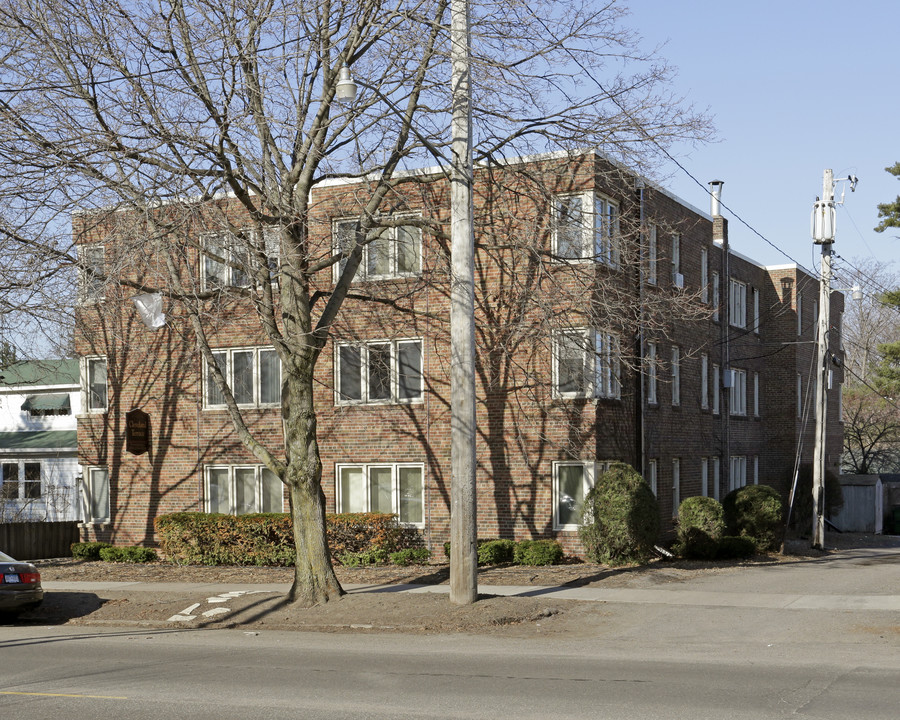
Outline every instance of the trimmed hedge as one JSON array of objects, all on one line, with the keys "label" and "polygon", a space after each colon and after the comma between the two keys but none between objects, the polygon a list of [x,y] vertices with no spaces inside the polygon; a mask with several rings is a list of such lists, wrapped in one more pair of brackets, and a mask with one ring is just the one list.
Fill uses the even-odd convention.
[{"label": "trimmed hedge", "polygon": [[783,530],[783,504],[779,493],[772,487],[765,485],[749,485],[730,492],[723,500],[723,507],[728,534],[752,538],[755,542],[758,550],[762,552],[774,551],[780,547]]},{"label": "trimmed hedge", "polygon": [[431,553],[427,548],[421,547],[416,548],[407,548],[391,553],[389,557],[391,564],[401,566],[427,564],[431,557]]},{"label": "trimmed hedge", "polygon": [[752,538],[741,536],[724,536],[717,541],[715,559],[746,559],[751,557],[756,554],[757,550],[756,543]]},{"label": "trimmed hedge", "polygon": [[556,540],[548,539],[540,539],[538,540],[523,540],[516,544],[513,556],[514,562],[520,565],[535,566],[554,565],[560,563],[564,556],[562,547]]},{"label": "trimmed hedge", "polygon": [[76,542],[71,545],[72,558],[96,561],[100,560],[100,552],[102,549],[112,547],[109,543],[101,542]]},{"label": "trimmed hedge", "polygon": [[142,563],[155,562],[158,558],[156,553],[153,549],[139,546],[110,546],[99,549],[99,556],[100,560],[107,562]]},{"label": "trimmed hedge", "polygon": [[588,559],[594,562],[612,565],[646,561],[652,556],[652,549],[658,538],[660,527],[659,513],[657,501],[650,487],[636,470],[626,463],[612,463],[608,471],[599,476],[584,501],[582,526],[579,531]]},{"label": "trimmed hedge", "polygon": [[510,539],[490,539],[483,542],[479,541],[477,553],[478,557],[478,565],[495,565],[513,562],[516,543]]},{"label": "trimmed hedge", "polygon": [[[286,513],[268,513],[237,515],[184,512],[159,516],[154,523],[163,553],[174,563],[189,565],[229,565],[290,566],[296,562],[291,517]],[[326,514],[326,532],[332,559],[337,562],[356,565],[386,562],[390,553],[421,545],[421,537],[415,529],[399,526],[395,515],[376,513]]]},{"label": "trimmed hedge", "polygon": [[676,540],[673,550],[680,556],[693,559],[712,559],[718,554],[718,542],[724,533],[725,527],[724,512],[721,504],[712,497],[695,496],[686,499],[679,505]]}]

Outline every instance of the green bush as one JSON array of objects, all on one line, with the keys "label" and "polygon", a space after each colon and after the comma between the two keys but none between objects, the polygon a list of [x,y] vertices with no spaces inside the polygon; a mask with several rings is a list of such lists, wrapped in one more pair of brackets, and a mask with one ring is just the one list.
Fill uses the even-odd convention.
[{"label": "green bush", "polygon": [[107,562],[143,563],[153,562],[158,559],[155,551],[150,548],[135,546],[110,546],[99,549],[99,553],[100,559]]},{"label": "green bush", "polygon": [[389,559],[389,553],[383,549],[371,549],[363,551],[342,553],[337,559],[340,564],[347,567],[353,567],[366,566],[386,563]]},{"label": "green bush", "polygon": [[752,538],[756,544],[757,550],[764,552],[777,550],[780,546],[783,533],[783,504],[779,493],[772,487],[765,485],[749,485],[730,492],[722,501],[726,527],[728,534]]},{"label": "green bush", "polygon": [[[811,464],[804,464],[799,468],[797,486],[795,492],[793,509],[791,515],[791,525],[801,531],[810,532],[812,525],[813,502],[812,497],[813,475],[813,468]],[[843,506],[844,502],[842,488],[838,476],[830,471],[826,471],[824,479],[825,499],[825,505],[824,509],[826,517],[833,517]]]},{"label": "green bush", "polygon": [[478,561],[478,565],[495,565],[505,563],[509,563],[513,561],[514,551],[516,545],[514,541],[509,539],[491,539],[483,542],[479,541],[477,553]]},{"label": "green bush", "polygon": [[72,558],[95,561],[100,560],[100,551],[104,548],[108,548],[112,546],[108,543],[102,542],[76,542],[71,545]]},{"label": "green bush", "polygon": [[[234,516],[230,515],[185,512],[159,516],[155,522],[157,536],[164,552],[172,561],[180,564],[288,566],[296,562],[291,516],[286,513],[265,513]],[[390,552],[422,545],[421,536],[415,528],[401,527],[395,515],[375,513],[326,514],[326,534],[332,558],[338,562],[355,555],[375,552],[379,562],[385,562]]]},{"label": "green bush", "polygon": [[562,548],[556,540],[548,539],[541,539],[537,540],[523,540],[515,544],[513,555],[514,562],[520,565],[539,566],[559,564],[564,556]]},{"label": "green bush", "polygon": [[421,547],[419,548],[407,548],[391,553],[389,557],[391,563],[395,565],[402,566],[425,564],[431,559],[431,553],[427,548]]},{"label": "green bush", "polygon": [[580,536],[588,558],[595,563],[618,564],[648,561],[658,537],[660,526],[657,500],[649,486],[631,466],[623,463],[613,463],[608,471],[599,477],[585,499]]},{"label": "green bush", "polygon": [[718,540],[722,537],[725,528],[724,513],[722,506],[716,499],[708,497],[697,496],[686,499],[680,504],[676,532],[676,540],[673,550],[682,557],[698,559],[711,559],[716,556]]},{"label": "green bush", "polygon": [[752,538],[743,536],[724,536],[718,540],[716,547],[716,559],[744,559],[749,558],[756,554],[757,550],[756,543]]}]

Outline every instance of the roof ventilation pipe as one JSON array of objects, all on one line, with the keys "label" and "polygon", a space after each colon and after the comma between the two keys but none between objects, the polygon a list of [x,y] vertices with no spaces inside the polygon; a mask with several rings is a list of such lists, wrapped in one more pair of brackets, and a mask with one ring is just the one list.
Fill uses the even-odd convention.
[{"label": "roof ventilation pipe", "polygon": [[721,217],[720,207],[722,190],[725,181],[715,180],[708,183],[710,187],[710,213],[712,217]]}]

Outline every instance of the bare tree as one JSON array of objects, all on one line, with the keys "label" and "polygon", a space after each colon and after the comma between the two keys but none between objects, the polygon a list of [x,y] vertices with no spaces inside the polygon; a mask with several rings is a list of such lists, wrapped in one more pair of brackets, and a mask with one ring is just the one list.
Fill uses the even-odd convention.
[{"label": "bare tree", "polygon": [[843,395],[844,439],[843,470],[850,473],[865,474],[884,472],[896,472],[900,464],[900,415],[895,398],[886,398],[869,388],[857,385],[845,391]]},{"label": "bare tree", "polygon": [[[103,283],[108,306],[134,289],[165,294],[173,312],[181,313],[211,371],[241,442],[289,487],[298,560],[291,599],[304,604],[324,602],[342,594],[327,553],[314,395],[314,372],[364,255],[411,176],[401,171],[429,162],[445,165],[449,136],[448,8],[446,0],[224,0],[142,0],[124,5],[113,0],[9,0],[0,10],[2,65],[0,105],[0,200],[17,199],[3,231],[25,259],[38,258],[37,267],[70,268],[76,259],[65,237],[64,217],[75,212],[82,241],[102,232],[118,237],[113,255],[83,266],[89,283]],[[665,91],[670,70],[620,25],[623,11],[618,3],[493,0],[473,8],[473,82],[476,161],[590,145],[643,170],[674,140],[703,138],[708,132],[706,120]],[[282,360],[283,450],[257,438],[217,366],[209,343],[220,327],[222,308],[239,302]],[[324,179],[363,178],[340,211],[359,218],[351,241],[337,251],[315,241],[313,191]],[[227,273],[240,273],[241,283],[203,283],[195,255],[200,249]],[[356,101],[342,106],[334,100],[343,67],[350,68],[361,89]],[[197,247],[200,228],[223,232],[229,247]],[[29,217],[39,215],[40,233],[29,226]],[[334,284],[320,282],[338,266]]]}]

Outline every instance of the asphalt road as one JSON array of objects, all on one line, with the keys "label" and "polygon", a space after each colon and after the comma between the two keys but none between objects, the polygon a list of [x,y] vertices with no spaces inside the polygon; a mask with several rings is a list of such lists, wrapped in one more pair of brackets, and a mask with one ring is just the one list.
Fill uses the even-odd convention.
[{"label": "asphalt road", "polygon": [[895,647],[883,646],[870,654],[858,648],[815,653],[815,644],[770,652],[740,643],[716,643],[716,649],[648,639],[644,647],[618,640],[553,641],[454,636],[287,633],[246,634],[240,631],[85,631],[70,627],[0,629],[0,718],[64,717],[70,720],[177,718],[478,718],[702,718],[736,720],[798,716],[804,718],[897,718],[900,666]]}]

